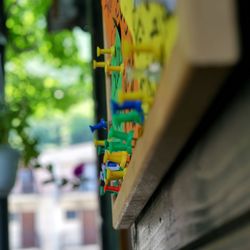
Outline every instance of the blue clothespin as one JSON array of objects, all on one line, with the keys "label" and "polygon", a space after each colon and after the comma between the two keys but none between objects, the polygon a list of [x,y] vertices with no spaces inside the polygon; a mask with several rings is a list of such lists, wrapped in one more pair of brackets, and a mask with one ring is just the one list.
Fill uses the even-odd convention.
[{"label": "blue clothespin", "polygon": [[143,112],[142,107],[142,102],[140,101],[126,101],[121,104],[118,103],[112,100],[111,101],[111,105],[113,113],[116,113],[118,111],[127,109],[131,109],[135,110],[140,113],[142,113]]},{"label": "blue clothespin", "polygon": [[92,133],[96,130],[103,129],[107,129],[107,124],[105,120],[103,119],[101,119],[100,122],[94,125],[90,125],[89,127],[90,127]]}]

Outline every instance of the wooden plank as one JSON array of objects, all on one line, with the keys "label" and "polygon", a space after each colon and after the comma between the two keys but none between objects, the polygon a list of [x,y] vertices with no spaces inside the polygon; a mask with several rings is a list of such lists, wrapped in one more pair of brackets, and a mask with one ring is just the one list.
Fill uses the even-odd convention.
[{"label": "wooden plank", "polygon": [[[159,189],[159,193],[147,208],[145,213],[134,227],[134,249],[142,250],[151,249],[166,249],[170,250],[185,247],[205,236],[210,234],[210,239],[217,236],[216,230],[221,229],[225,225],[230,228],[230,222],[240,220],[238,224],[242,224],[249,219],[250,207],[250,152],[250,85],[248,81],[234,100],[229,104],[227,108],[200,140],[192,150],[191,152],[172,175]],[[243,215],[247,215],[244,220],[241,219]],[[194,246],[187,249],[196,249]],[[233,249],[231,248],[217,248],[220,249]]]},{"label": "wooden plank", "polygon": [[245,250],[249,250],[250,248],[250,236],[249,238],[250,232],[250,223],[246,224],[248,225],[245,225],[238,229],[238,228],[232,232],[231,232],[223,237],[213,242],[212,242],[205,246],[200,248],[202,250],[222,250],[220,249],[233,250],[238,249]]},{"label": "wooden plank", "polygon": [[[180,23],[180,34],[185,34],[185,36],[180,36],[177,42],[162,78],[155,98],[155,102],[145,124],[143,136],[139,139],[120,192],[116,200],[113,205],[113,224],[114,228],[128,228],[137,217],[188,139],[224,82],[225,78],[230,70],[230,66],[236,63],[239,53],[238,49],[237,32],[234,15],[235,9],[231,0],[223,0],[224,8],[218,8],[221,10],[212,12],[217,3],[215,0],[204,1],[192,0],[187,2],[192,6],[190,8],[186,6],[185,1],[179,1]],[[213,22],[217,24],[216,30],[208,24],[211,17],[207,13],[213,13]],[[213,42],[209,43],[201,37],[206,33],[206,38]],[[197,26],[197,20],[199,23],[199,28],[192,28]],[[194,8],[197,3],[199,8]],[[187,36],[193,36],[189,40]],[[228,43],[231,46],[223,46]],[[225,28],[228,24],[230,28]],[[192,46],[193,43],[198,46]],[[216,52],[213,51],[216,46]],[[195,18],[191,18],[194,14]]]}]

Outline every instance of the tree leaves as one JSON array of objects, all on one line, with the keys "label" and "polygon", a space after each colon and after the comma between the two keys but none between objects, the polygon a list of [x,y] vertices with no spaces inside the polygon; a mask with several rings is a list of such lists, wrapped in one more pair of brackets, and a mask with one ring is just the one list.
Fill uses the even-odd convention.
[{"label": "tree leaves", "polygon": [[31,127],[37,122],[48,117],[48,113],[52,114],[58,111],[65,111],[84,100],[91,98],[92,87],[91,76],[91,70],[89,62],[85,62],[80,58],[75,35],[71,30],[64,30],[54,33],[49,33],[47,29],[47,14],[49,10],[51,2],[50,0],[36,0],[31,2],[27,0],[5,0],[5,6],[7,17],[6,25],[8,30],[8,42],[6,48],[6,101],[8,105],[8,116],[5,112],[0,112],[1,118],[4,117],[3,122],[6,126],[0,126],[0,132],[6,134],[10,133],[10,142],[22,150],[24,164],[28,165],[30,161],[38,155],[37,146],[38,141],[33,135]]}]

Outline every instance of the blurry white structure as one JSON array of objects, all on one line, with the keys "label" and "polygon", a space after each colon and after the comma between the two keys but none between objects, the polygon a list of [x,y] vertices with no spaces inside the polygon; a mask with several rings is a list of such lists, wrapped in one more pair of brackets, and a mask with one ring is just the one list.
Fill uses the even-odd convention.
[{"label": "blurry white structure", "polygon": [[53,173],[57,178],[66,177],[70,179],[75,178],[73,171],[74,167],[81,163],[85,164],[83,175],[88,180],[79,191],[73,191],[70,185],[61,188],[53,183],[42,186],[42,182],[50,178],[50,173],[45,169],[38,169],[33,172],[28,169],[21,170],[15,187],[10,198],[10,207],[11,217],[10,228],[11,250],[21,249],[60,250],[95,250],[99,249],[99,222],[98,203],[96,189],[97,184],[96,171],[96,158],[95,149],[92,143],[85,143],[87,144],[74,145],[67,148],[46,151],[40,157],[41,164],[45,166],[49,164],[53,164]]}]

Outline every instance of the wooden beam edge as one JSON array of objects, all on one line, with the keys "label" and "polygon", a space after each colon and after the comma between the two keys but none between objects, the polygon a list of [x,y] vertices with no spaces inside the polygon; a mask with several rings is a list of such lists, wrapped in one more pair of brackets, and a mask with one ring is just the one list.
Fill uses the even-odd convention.
[{"label": "wooden beam edge", "polygon": [[[202,116],[210,104],[223,83],[231,67],[238,59],[238,51],[234,52],[234,56],[229,60],[225,56],[225,63],[216,61],[213,66],[210,59],[208,65],[202,62],[202,66],[198,66],[197,61],[185,53],[182,41],[178,41],[174,49],[172,55],[165,70],[155,98],[155,102],[145,124],[143,136],[139,140],[135,152],[129,165],[127,173],[120,192],[113,205],[113,227],[116,229],[127,228],[131,225],[142,210],[180,151],[199,122]],[[192,113],[192,119],[188,116]],[[238,47],[234,47],[237,51]]]}]

